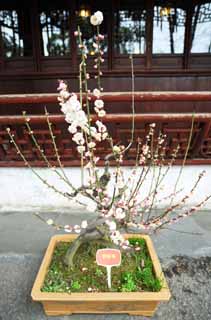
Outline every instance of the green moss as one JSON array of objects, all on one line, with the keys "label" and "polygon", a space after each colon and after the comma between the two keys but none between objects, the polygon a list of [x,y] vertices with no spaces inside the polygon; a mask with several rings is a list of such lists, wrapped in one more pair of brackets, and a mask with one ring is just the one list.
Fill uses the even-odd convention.
[{"label": "green moss", "polygon": [[[97,249],[109,247],[109,243],[107,244],[97,241],[93,241],[90,243],[83,244],[78,251],[74,259],[75,268],[68,268],[63,261],[65,254],[70,244],[62,242],[58,244],[54,252],[52,260],[41,291],[48,292],[65,292],[69,293],[74,292],[87,292],[89,287],[94,291],[103,292],[108,291],[107,282],[107,277],[106,268],[97,265],[95,261],[96,253]],[[134,247],[134,250],[126,251],[122,251],[122,262],[120,266],[112,268],[112,289],[109,291],[120,292],[151,291],[159,291],[162,286],[161,280],[155,277],[151,260],[149,256],[146,244],[144,239],[137,238],[133,238],[129,239],[130,244]],[[135,248],[140,248],[140,250],[136,252]]]}]

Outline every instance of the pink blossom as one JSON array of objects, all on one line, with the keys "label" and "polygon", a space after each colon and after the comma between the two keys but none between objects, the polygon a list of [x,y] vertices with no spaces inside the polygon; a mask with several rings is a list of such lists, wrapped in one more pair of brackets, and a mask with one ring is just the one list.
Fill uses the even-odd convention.
[{"label": "pink blossom", "polygon": [[99,34],[98,37],[100,40],[104,40],[105,37],[103,36],[105,35]]},{"label": "pink blossom", "polygon": [[115,231],[116,229],[116,223],[114,221],[106,220],[106,224],[108,225],[110,231]]},{"label": "pink blossom", "polygon": [[63,90],[67,90],[67,85],[63,80],[59,80],[59,85],[57,89],[58,91]]}]

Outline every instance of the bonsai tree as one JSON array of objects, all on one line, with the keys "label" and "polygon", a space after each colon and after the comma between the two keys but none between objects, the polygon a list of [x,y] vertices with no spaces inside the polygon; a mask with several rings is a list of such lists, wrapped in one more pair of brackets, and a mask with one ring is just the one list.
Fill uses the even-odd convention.
[{"label": "bonsai tree", "polygon": [[[73,265],[75,255],[82,243],[97,240],[109,241],[122,249],[129,248],[129,242],[124,239],[124,232],[131,230],[143,233],[151,233],[192,214],[201,207],[211,196],[207,196],[196,205],[188,208],[183,208],[194,192],[204,174],[204,171],[198,176],[195,183],[188,194],[180,196],[180,200],[175,200],[181,191],[177,187],[187,157],[192,135],[194,122],[193,116],[187,148],[173,192],[167,193],[165,199],[159,196],[165,178],[169,172],[178,154],[179,144],[171,155],[171,160],[166,164],[166,136],[161,132],[155,137],[155,123],[149,125],[148,133],[144,139],[134,139],[135,121],[134,90],[134,79],[133,58],[130,56],[132,80],[131,98],[132,112],[131,137],[130,142],[126,145],[115,143],[103,120],[106,114],[102,97],[101,76],[101,64],[104,60],[101,43],[105,37],[100,33],[99,27],[103,20],[103,12],[97,11],[90,19],[91,24],[96,27],[96,34],[93,41],[93,47],[95,51],[94,69],[97,86],[93,90],[94,102],[90,99],[91,93],[88,85],[90,76],[87,70],[87,50],[79,27],[75,34],[81,54],[81,61],[79,65],[79,95],[70,92],[66,81],[60,80],[58,88],[59,93],[58,100],[68,126],[70,137],[75,144],[81,160],[81,178],[80,187],[75,187],[66,174],[60,159],[49,115],[45,108],[46,117],[59,168],[53,167],[38,143],[30,125],[30,120],[24,112],[26,126],[37,149],[49,168],[55,172],[67,187],[67,192],[63,192],[40,176],[38,172],[32,167],[17,144],[8,127],[8,133],[12,142],[25,163],[46,186],[70,200],[75,199],[76,202],[90,211],[96,212],[96,218],[89,222],[85,220],[79,225],[59,225],[50,218],[46,222],[50,225],[68,232],[75,232],[80,235],[70,245],[65,257],[65,262],[69,267]],[[136,158],[129,174],[121,167],[127,153],[134,144],[136,148]],[[108,153],[104,159],[104,167],[99,169],[98,162],[100,158],[96,154],[98,146],[106,142],[109,144]],[[169,204],[163,212],[158,214],[154,210],[159,203],[169,198]],[[151,181],[147,195],[144,196],[145,183],[147,179]],[[95,119],[93,119],[90,109],[94,103]]]}]

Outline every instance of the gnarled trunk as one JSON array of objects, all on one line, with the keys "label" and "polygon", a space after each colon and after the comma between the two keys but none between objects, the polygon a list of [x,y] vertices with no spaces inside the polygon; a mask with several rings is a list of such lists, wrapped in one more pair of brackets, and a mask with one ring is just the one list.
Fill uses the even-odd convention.
[{"label": "gnarled trunk", "polygon": [[89,224],[89,225],[86,230],[82,231],[80,235],[72,242],[65,256],[64,260],[65,264],[69,266],[69,267],[73,267],[73,261],[74,257],[81,245],[87,242],[95,240],[105,239],[106,235],[106,230],[103,230],[102,226],[103,226],[105,222],[105,218],[97,218],[93,223]]}]

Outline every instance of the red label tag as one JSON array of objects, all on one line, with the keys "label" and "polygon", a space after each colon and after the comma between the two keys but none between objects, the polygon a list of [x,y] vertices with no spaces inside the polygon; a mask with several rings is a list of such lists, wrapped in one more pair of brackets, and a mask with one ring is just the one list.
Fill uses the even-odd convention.
[{"label": "red label tag", "polygon": [[98,265],[105,266],[119,266],[121,263],[121,254],[120,250],[116,249],[111,249],[107,248],[109,249],[98,249],[96,253],[96,261]]}]

